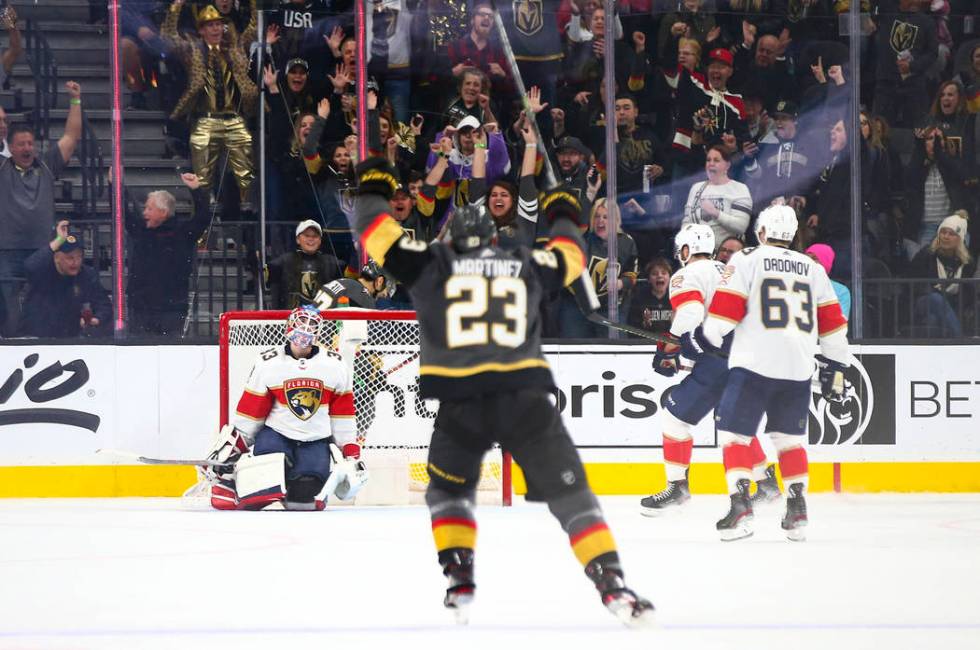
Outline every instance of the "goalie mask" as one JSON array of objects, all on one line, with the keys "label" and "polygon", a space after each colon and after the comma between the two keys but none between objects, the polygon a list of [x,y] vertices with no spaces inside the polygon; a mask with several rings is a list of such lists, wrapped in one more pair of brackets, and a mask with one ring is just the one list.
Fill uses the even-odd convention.
[{"label": "goalie mask", "polygon": [[322,318],[316,307],[308,305],[294,309],[288,317],[286,325],[286,339],[297,347],[305,349],[313,345],[319,333],[322,322]]},{"label": "goalie mask", "polygon": [[758,216],[756,226],[756,234],[760,242],[765,243],[772,241],[784,242],[788,244],[792,242],[797,232],[798,222],[795,210],[791,207],[786,205],[773,205],[763,210]]},{"label": "goalie mask", "polygon": [[452,246],[457,252],[462,253],[489,246],[493,243],[497,233],[496,228],[491,218],[482,207],[466,205],[456,209],[452,217],[450,228],[450,234]]},{"label": "goalie mask", "polygon": [[[692,257],[699,254],[713,255],[715,248],[715,240],[714,233],[710,226],[703,224],[688,224],[681,229],[675,237],[675,257],[685,267]],[[688,248],[684,256],[684,247]]]}]

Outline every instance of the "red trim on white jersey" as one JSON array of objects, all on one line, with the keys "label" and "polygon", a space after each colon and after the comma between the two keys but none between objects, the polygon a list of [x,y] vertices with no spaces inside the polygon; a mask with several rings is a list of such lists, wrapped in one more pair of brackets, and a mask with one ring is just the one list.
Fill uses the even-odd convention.
[{"label": "red trim on white jersey", "polygon": [[839,303],[832,302],[827,304],[819,305],[817,310],[818,330],[820,336],[823,337],[838,331],[847,326],[847,321],[842,312]]},{"label": "red trim on white jersey", "polygon": [[743,295],[727,289],[718,288],[709,308],[709,314],[734,323],[741,322],[746,313],[747,297]]},{"label": "red trim on white jersey", "polygon": [[704,303],[704,298],[699,290],[691,289],[672,296],[670,298],[671,306],[676,310],[688,302],[693,302]]}]

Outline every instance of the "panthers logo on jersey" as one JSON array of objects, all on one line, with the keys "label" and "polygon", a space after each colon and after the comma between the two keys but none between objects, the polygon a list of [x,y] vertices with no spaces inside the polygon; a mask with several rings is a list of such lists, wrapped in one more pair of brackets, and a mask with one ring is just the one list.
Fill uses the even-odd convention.
[{"label": "panthers logo on jersey", "polygon": [[300,420],[308,420],[314,415],[320,406],[323,397],[324,387],[323,382],[317,379],[309,379],[305,378],[287,380],[282,383],[288,409]]}]

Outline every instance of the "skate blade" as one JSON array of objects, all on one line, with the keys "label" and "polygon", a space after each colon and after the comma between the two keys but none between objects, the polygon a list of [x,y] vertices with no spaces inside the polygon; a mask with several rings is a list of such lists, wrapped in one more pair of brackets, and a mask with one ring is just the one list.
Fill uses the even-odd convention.
[{"label": "skate blade", "polygon": [[451,602],[444,602],[444,606],[452,612],[457,625],[467,625],[469,621],[469,610],[474,598],[474,593],[455,593]]},{"label": "skate blade", "polygon": [[626,626],[632,628],[646,628],[655,626],[655,610],[651,608],[642,610],[637,613],[634,609],[634,605],[630,600],[620,600],[614,601],[606,605],[610,612]]},{"label": "skate blade", "polygon": [[804,522],[791,529],[785,530],[786,536],[789,541],[798,542],[806,542],[806,523]]},{"label": "skate blade", "polygon": [[462,626],[468,625],[470,616],[470,606],[468,603],[463,605],[459,605],[452,609],[454,619],[456,624]]},{"label": "skate blade", "polygon": [[735,541],[753,536],[754,532],[746,525],[740,525],[735,528],[722,530],[719,531],[721,541],[726,542]]},{"label": "skate blade", "polygon": [[680,509],[677,505],[664,507],[665,508],[653,508],[640,505],[640,514],[646,517],[654,518],[668,516],[678,513]]},{"label": "skate blade", "polygon": [[617,616],[626,626],[635,629],[639,629],[652,628],[656,626],[656,621],[655,610],[651,609],[643,611],[635,615],[630,609],[626,609],[620,615],[618,612]]}]

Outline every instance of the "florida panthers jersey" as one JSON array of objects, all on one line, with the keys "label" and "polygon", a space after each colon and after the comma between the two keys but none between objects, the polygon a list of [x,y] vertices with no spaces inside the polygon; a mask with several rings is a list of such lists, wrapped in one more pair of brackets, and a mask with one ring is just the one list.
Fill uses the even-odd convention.
[{"label": "florida panthers jersey", "polygon": [[678,337],[693,330],[703,322],[707,308],[711,303],[717,286],[725,271],[725,265],[716,260],[700,259],[691,262],[679,270],[670,279],[670,299],[674,312],[670,333]]},{"label": "florida panthers jersey", "polygon": [[261,352],[249,376],[232,420],[233,425],[251,441],[264,424],[287,438],[303,442],[325,439],[333,435],[339,447],[355,441],[355,412],[350,375],[341,358],[332,352],[316,347],[311,357],[294,358],[288,344]]},{"label": "florida panthers jersey", "polygon": [[768,378],[802,381],[811,378],[814,368],[814,355],[818,350],[828,358],[844,363],[848,362],[846,335],[847,324],[827,275],[821,265],[801,253],[780,247],[765,245],[743,250],[732,257],[721,279],[711,302],[704,330],[709,341],[719,345],[722,336],[735,329],[729,360],[729,368],[741,367]]}]

